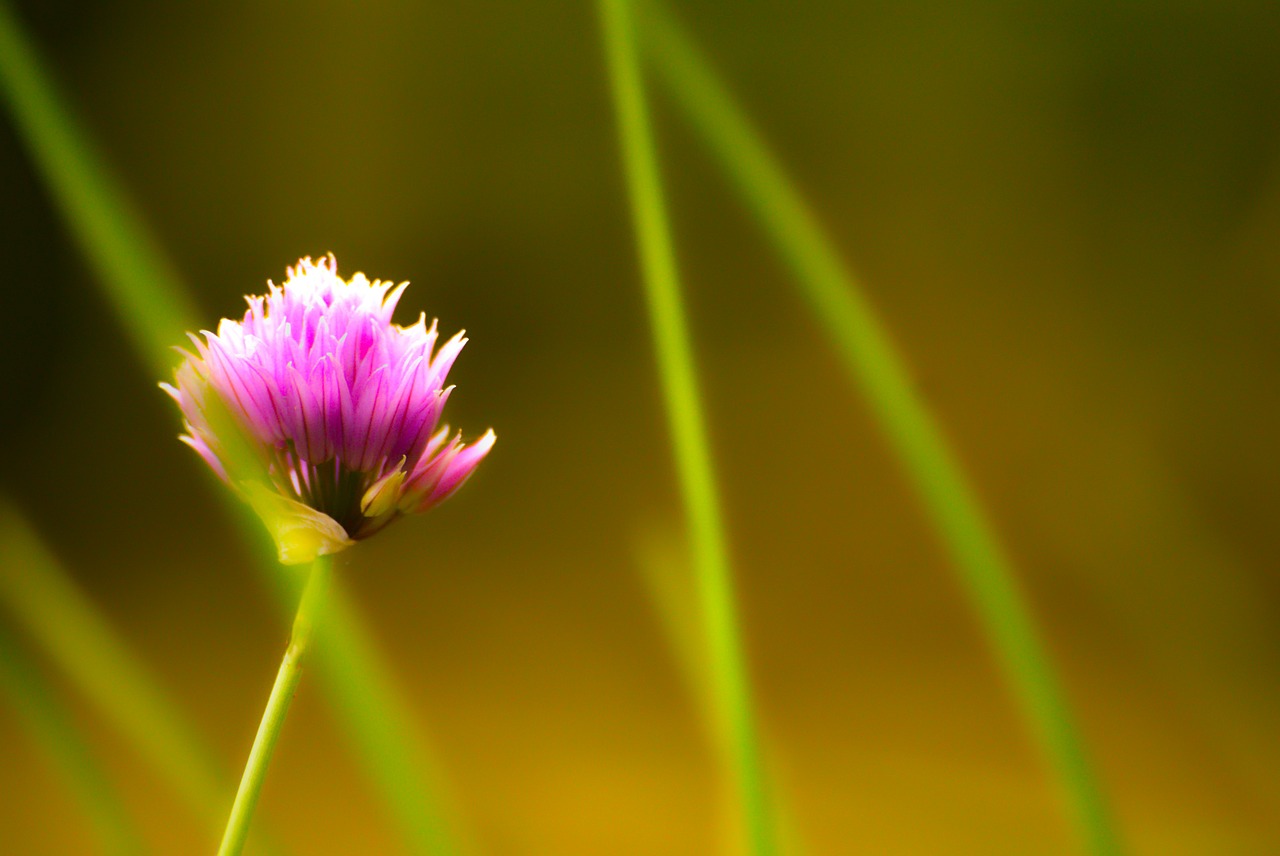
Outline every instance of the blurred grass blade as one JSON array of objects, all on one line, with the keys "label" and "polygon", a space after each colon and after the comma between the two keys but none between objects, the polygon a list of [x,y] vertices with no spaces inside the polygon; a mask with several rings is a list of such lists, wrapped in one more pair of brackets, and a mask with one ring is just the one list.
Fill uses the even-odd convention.
[{"label": "blurred grass blade", "polygon": [[214,836],[221,833],[229,782],[197,735],[151,675],[65,573],[18,511],[0,498],[0,601],[116,729],[123,733],[174,790],[179,799]]},{"label": "blurred grass blade", "polygon": [[57,766],[89,819],[97,840],[97,852],[119,856],[136,856],[147,851],[141,836],[65,707],[4,626],[0,622],[0,695],[7,698],[33,739]]},{"label": "blurred grass blade", "polygon": [[[711,694],[706,649],[701,640],[697,594],[689,566],[689,550],[677,532],[671,528],[655,526],[646,530],[635,542],[634,555],[641,580],[659,623],[663,637],[672,655],[687,692],[698,710],[700,724],[713,743],[718,740],[716,706]],[[809,851],[800,836],[788,791],[778,779],[774,777],[771,804],[775,819],[779,850],[794,856],[802,856]]]},{"label": "blurred grass blade", "polygon": [[182,342],[187,321],[194,316],[171,268],[156,247],[119,186],[93,150],[70,113],[61,106],[53,86],[5,0],[0,0],[0,91],[13,115],[15,128],[51,190],[50,195],[85,252],[119,316],[153,367],[167,371],[172,359],[172,346]]},{"label": "blurred grass blade", "polygon": [[827,329],[848,372],[866,397],[937,529],[1027,717],[1070,799],[1079,832],[1091,852],[1108,855],[1122,850],[1108,808],[1015,575],[941,431],[912,384],[909,374],[856,280],[838,256],[814,216],[691,38],[662,3],[654,0],[642,4],[642,43],[659,77],[727,173],[731,181],[792,270],[809,303]]},{"label": "blurred grass blade", "polygon": [[372,779],[380,788],[382,799],[419,853],[445,855],[463,850],[462,829],[439,764],[428,745],[417,738],[410,707],[377,654],[371,634],[347,597],[337,597],[342,591],[342,579],[336,577],[325,621],[317,629],[316,667],[324,681],[330,703],[347,727],[363,764],[371,771]]},{"label": "blurred grass blade", "polygon": [[[200,328],[182,285],[148,231],[71,116],[5,2],[0,0],[0,89],[32,157],[105,291],[133,342],[158,380],[169,373],[174,360],[171,347],[184,341],[184,331]],[[392,808],[417,852],[441,856],[457,851],[430,783],[440,780],[422,739],[412,733],[412,719],[390,672],[376,661],[376,651],[354,608],[335,597],[335,606],[316,653],[329,699],[341,711],[358,747],[380,746],[382,754],[361,752],[358,758]],[[294,591],[283,581],[279,566],[265,556],[259,565],[287,615],[292,616]],[[260,523],[237,508],[232,512],[256,551],[264,549]],[[229,505],[238,505],[221,491]]]},{"label": "blurred grass blade", "polygon": [[698,709],[701,721],[713,739],[717,739],[715,705],[709,691],[710,686],[706,647],[702,642],[696,592],[688,562],[689,549],[676,532],[654,527],[636,539],[634,550],[635,559],[646,594],[659,621],[662,634],[687,690]]},{"label": "blurred grass blade", "polygon": [[648,308],[691,546],[721,748],[731,774],[750,851],[757,855],[777,852],[776,832],[768,797],[736,613],[731,573],[688,333],[638,59],[629,0],[599,0],[602,31],[609,69],[621,151],[627,180]]}]

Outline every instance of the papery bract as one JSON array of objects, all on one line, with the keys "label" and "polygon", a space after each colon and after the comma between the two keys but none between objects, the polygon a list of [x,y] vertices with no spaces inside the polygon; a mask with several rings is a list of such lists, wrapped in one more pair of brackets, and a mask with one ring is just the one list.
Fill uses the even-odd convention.
[{"label": "papery bract", "polygon": [[446,499],[465,482],[496,441],[492,429],[470,445],[437,424],[453,388],[444,386],[448,372],[467,340],[459,333],[437,348],[437,327],[425,325],[425,315],[408,328],[392,323],[394,307],[407,284],[371,281],[358,272],[348,281],[339,278],[332,255],[317,263],[303,258],[280,286],[269,283],[268,295],[247,297],[249,308],[241,321],[222,319],[216,331],[190,335],[194,348],[175,371],[175,385],[160,384],[179,404],[187,433],[180,438],[198,452],[220,478],[242,493],[268,525],[285,564],[304,562],[367,538],[403,514],[423,511]]}]

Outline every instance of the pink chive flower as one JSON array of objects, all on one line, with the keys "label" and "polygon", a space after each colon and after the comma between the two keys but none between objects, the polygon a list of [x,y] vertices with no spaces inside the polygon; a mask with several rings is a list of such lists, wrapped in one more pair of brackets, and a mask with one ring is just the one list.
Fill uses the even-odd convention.
[{"label": "pink chive flower", "polygon": [[255,508],[275,537],[282,563],[295,564],[346,548],[406,514],[425,511],[456,492],[496,442],[492,429],[470,445],[437,424],[453,387],[445,387],[446,376],[466,341],[461,331],[437,349],[437,323],[426,326],[425,315],[406,328],[391,322],[395,306],[407,283],[371,282],[358,272],[348,281],[339,277],[333,255],[314,263],[303,258],[280,287],[270,282],[267,296],[247,296],[249,308],[241,321],[222,319],[216,333],[188,334],[194,347],[175,371],[175,385],[160,384],[181,408],[186,432],[180,439],[196,451],[222,480],[232,486]]}]

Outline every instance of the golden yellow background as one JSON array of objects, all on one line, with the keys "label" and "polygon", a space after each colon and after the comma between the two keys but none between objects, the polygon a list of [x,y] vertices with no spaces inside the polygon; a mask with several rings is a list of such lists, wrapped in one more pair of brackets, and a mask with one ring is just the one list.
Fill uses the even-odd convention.
[{"label": "golden yellow background", "polygon": [[[978,487],[1029,592],[1133,852],[1143,854],[1280,853],[1280,336],[1280,7],[1264,3],[805,2],[681,4],[681,9],[859,273]],[[729,833],[713,756],[641,575],[643,557],[678,547],[680,513],[645,318],[594,8],[588,3],[26,2],[16,4],[73,103],[189,282],[210,327],[300,256],[335,252],[341,271],[410,282],[398,319],[437,315],[445,332],[468,329],[447,418],[473,436],[493,425],[498,447],[459,497],[344,554],[337,566],[371,622],[445,768],[478,852],[498,854],[701,854],[717,852]],[[732,544],[751,666],[773,763],[807,854],[1068,854],[1074,847],[1060,801],[919,506],[794,285],[688,129],[656,88],[653,93],[677,242]],[[22,504],[75,577],[159,674],[231,771],[241,768],[287,634],[199,460],[176,441],[178,414],[129,346],[4,116],[0,125],[0,486]],[[290,716],[259,809],[299,854],[397,854],[399,841],[308,675]],[[0,704],[0,853],[84,854],[90,832],[52,769]],[[75,711],[158,853],[210,852],[206,834],[122,740],[80,702]]]}]

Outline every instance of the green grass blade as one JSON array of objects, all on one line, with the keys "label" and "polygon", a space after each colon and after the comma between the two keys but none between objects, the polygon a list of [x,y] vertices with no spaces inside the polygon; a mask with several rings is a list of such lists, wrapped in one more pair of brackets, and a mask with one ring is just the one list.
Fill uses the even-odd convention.
[{"label": "green grass blade", "polygon": [[600,0],[600,12],[622,154],[627,180],[650,320],[691,546],[718,725],[750,848],[754,854],[776,853],[776,832],[767,793],[736,611],[731,573],[689,337],[636,48],[629,0]]},{"label": "green grass blade", "polygon": [[690,570],[689,551],[679,533],[654,527],[635,540],[633,551],[635,562],[646,595],[659,622],[659,629],[691,699],[697,707],[700,720],[710,737],[718,741],[716,706],[711,696],[707,652],[702,640],[697,593]]},{"label": "green grass blade", "polygon": [[1012,568],[942,432],[912,384],[906,368],[851,271],[844,264],[815,217],[692,39],[663,5],[656,1],[644,3],[641,29],[643,46],[657,73],[792,270],[806,298],[825,327],[850,375],[866,397],[947,549],[1024,712],[1070,800],[1079,832],[1090,852],[1106,855],[1122,851],[1110,812],[1025,599],[1019,588]]},{"label": "green grass blade", "polygon": [[342,579],[335,578],[325,620],[317,629],[316,667],[323,679],[331,706],[345,724],[360,757],[397,822],[419,852],[437,856],[466,851],[463,831],[439,764],[429,744],[417,737],[409,703],[378,655],[370,631],[348,597],[341,597]]},{"label": "green grass blade", "polygon": [[98,851],[113,856],[136,856],[147,851],[141,836],[65,707],[4,626],[0,622],[0,696],[6,697],[33,739],[58,768],[89,820],[96,836]]},{"label": "green grass blade", "polygon": [[[34,161],[81,248],[97,272],[99,282],[135,346],[158,379],[169,374],[174,360],[171,347],[184,341],[184,331],[200,328],[184,287],[149,232],[67,109],[7,5],[0,0],[0,90]],[[441,856],[458,851],[456,839],[447,831],[446,815],[435,802],[434,783],[443,778],[431,764],[425,741],[413,732],[413,721],[390,671],[382,666],[355,609],[349,603],[342,605],[335,593],[334,613],[317,648],[317,663],[333,660],[336,666],[320,668],[329,700],[341,711],[357,747],[382,746],[382,755],[359,757],[381,794],[388,799],[416,852]],[[295,593],[284,583],[278,565],[266,558],[259,564],[272,589],[280,596],[282,614],[292,615]],[[255,548],[263,545],[259,523],[236,509],[233,514]],[[370,698],[387,701],[386,709],[367,704]]]},{"label": "green grass blade", "polygon": [[127,737],[147,762],[162,776],[197,820],[215,836],[221,833],[229,779],[152,675],[67,575],[18,512],[0,499],[0,602],[115,728]]},{"label": "green grass blade", "polygon": [[[655,527],[647,530],[636,540],[633,551],[640,578],[659,624],[659,628],[690,698],[696,706],[700,723],[711,742],[719,740],[716,706],[710,690],[706,646],[702,643],[697,595],[689,564],[689,551],[677,532]],[[800,835],[792,800],[784,784],[775,777],[771,781],[772,787],[770,804],[776,828],[778,850],[794,856],[802,856],[809,851]]]},{"label": "green grass blade", "polygon": [[90,145],[69,111],[62,107],[52,83],[6,2],[0,0],[0,92],[14,117],[14,126],[51,191],[51,197],[84,250],[119,316],[153,367],[167,372],[172,360],[172,346],[182,342],[188,319],[195,317],[172,269],[157,248],[120,187]]}]

